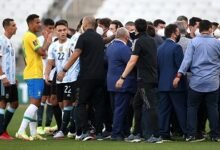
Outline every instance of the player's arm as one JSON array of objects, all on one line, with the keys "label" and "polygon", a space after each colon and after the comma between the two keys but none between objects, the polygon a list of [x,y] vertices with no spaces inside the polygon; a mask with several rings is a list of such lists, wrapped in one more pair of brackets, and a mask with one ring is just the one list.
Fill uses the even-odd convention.
[{"label": "player's arm", "polygon": [[41,47],[39,40],[38,41],[37,37],[30,37],[30,39],[27,39],[31,46],[34,50],[36,52],[41,56],[46,56],[47,52],[47,51],[49,47],[52,42],[52,34],[47,34],[49,35],[44,35],[45,39],[43,44]]},{"label": "player's arm", "polygon": [[2,67],[2,63],[3,65],[2,60],[2,46],[0,46],[1,50],[0,51],[0,81],[1,79],[4,86],[9,86],[10,84],[9,79],[8,81],[6,74],[3,72]]},{"label": "player's arm", "polygon": [[43,35],[45,40],[44,41],[43,45],[38,51],[38,53],[42,56],[46,56],[47,52],[47,51],[49,47],[52,42],[52,33],[48,34],[49,33],[44,33],[44,35]]},{"label": "player's arm", "polygon": [[130,59],[127,64],[125,69],[121,76],[117,81],[115,87],[119,89],[120,88],[121,88],[123,84],[125,79],[130,72],[132,71],[136,64],[138,60],[139,56],[137,55],[131,55]]},{"label": "player's arm", "polygon": [[62,81],[63,77],[64,79],[65,74],[68,70],[75,62],[79,57],[82,51],[81,49],[75,49],[70,57],[68,61],[64,67],[62,71],[57,74],[57,79],[60,81]]},{"label": "player's arm", "polygon": [[45,70],[45,80],[47,84],[51,84],[49,82],[49,76],[53,66],[55,66],[55,60],[51,59],[48,59]]}]

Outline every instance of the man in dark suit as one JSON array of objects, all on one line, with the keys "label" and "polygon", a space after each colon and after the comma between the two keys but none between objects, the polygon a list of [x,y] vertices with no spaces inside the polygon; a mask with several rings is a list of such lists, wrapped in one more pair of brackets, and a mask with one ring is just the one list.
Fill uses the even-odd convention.
[{"label": "man in dark suit", "polygon": [[186,133],[186,96],[185,92],[186,88],[186,80],[181,80],[179,87],[175,89],[172,84],[175,77],[183,59],[183,52],[181,46],[177,44],[177,43],[180,38],[180,33],[178,27],[174,24],[169,24],[165,29],[165,35],[167,38],[163,44],[158,48],[157,56],[158,68],[159,82],[158,89],[160,93],[159,116],[159,124],[160,134],[163,140],[171,139],[170,138],[170,118],[172,113],[172,109],[175,111],[178,121],[183,132],[184,133]]},{"label": "man in dark suit", "polygon": [[126,45],[129,39],[129,35],[128,30],[122,27],[117,30],[116,34],[116,38],[109,46],[106,51],[106,53],[108,64],[107,81],[107,85],[108,91],[110,91],[113,98],[113,103],[112,101],[113,107],[113,121],[112,136],[111,136],[113,140],[122,140],[126,135],[125,131],[123,130],[127,129],[128,123],[126,123],[126,119],[127,113],[129,106],[130,101],[135,91],[136,79],[134,73],[129,74],[126,78],[125,81],[124,85],[120,89],[116,89],[115,85],[117,81],[120,77],[126,66],[128,61],[129,61],[131,54],[131,49]]}]

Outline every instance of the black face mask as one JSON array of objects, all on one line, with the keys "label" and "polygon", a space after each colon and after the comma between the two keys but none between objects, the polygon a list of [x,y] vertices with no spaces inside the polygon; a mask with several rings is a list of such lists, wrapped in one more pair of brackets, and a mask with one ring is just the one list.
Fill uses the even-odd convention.
[{"label": "black face mask", "polygon": [[135,33],[136,32],[130,32],[130,38],[133,40],[137,38],[137,37]]},{"label": "black face mask", "polygon": [[181,37],[181,35],[179,34],[176,39],[176,43],[178,43]]}]

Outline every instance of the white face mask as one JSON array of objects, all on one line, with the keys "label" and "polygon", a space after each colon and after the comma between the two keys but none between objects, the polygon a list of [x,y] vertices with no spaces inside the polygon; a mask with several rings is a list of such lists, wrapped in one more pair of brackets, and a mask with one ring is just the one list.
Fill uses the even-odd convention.
[{"label": "white face mask", "polygon": [[109,37],[113,35],[113,32],[109,30],[108,30],[106,34],[108,38]]},{"label": "white face mask", "polygon": [[215,36],[213,37],[220,38],[220,29],[216,29],[213,34]]},{"label": "white face mask", "polygon": [[190,33],[190,29],[188,27],[187,29],[187,33]]},{"label": "white face mask", "polygon": [[104,32],[103,28],[102,28],[98,26],[96,29],[96,32],[102,36]]},{"label": "white face mask", "polygon": [[166,36],[165,35],[164,33],[165,31],[164,27],[163,29],[159,29],[157,32],[158,35],[162,37]]},{"label": "white face mask", "polygon": [[195,32],[196,37],[197,36],[200,35],[199,29],[197,28]]}]

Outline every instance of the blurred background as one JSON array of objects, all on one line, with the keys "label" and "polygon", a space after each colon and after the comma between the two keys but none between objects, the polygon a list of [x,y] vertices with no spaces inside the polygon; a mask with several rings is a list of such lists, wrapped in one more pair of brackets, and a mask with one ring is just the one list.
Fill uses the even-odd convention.
[{"label": "blurred background", "polygon": [[[194,16],[209,20],[212,22],[220,22],[220,17],[218,16],[220,13],[220,5],[218,5],[218,0],[21,0],[0,0],[0,6],[1,10],[0,17],[0,21],[2,24],[3,18],[13,18],[17,24],[17,31],[16,35],[12,37],[12,41],[14,46],[16,50],[17,62],[17,72],[20,83],[19,86],[19,93],[20,99],[22,103],[26,103],[28,100],[26,92],[26,85],[22,79],[22,74],[24,65],[21,47],[22,37],[27,29],[26,18],[29,14],[37,13],[41,18],[41,19],[49,17],[56,21],[60,19],[66,19],[69,23],[69,27],[75,29],[80,19],[87,15],[92,15],[98,18],[108,17],[113,20],[117,19],[124,23],[128,21],[134,21],[138,18],[143,18],[149,21],[153,21],[156,19],[160,19],[164,20],[167,24],[175,22],[178,16],[183,15],[189,18]],[[3,30],[2,25],[0,25],[0,34],[3,34]]]}]

